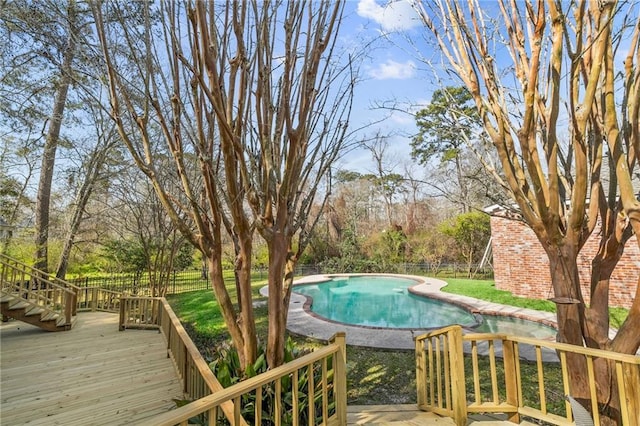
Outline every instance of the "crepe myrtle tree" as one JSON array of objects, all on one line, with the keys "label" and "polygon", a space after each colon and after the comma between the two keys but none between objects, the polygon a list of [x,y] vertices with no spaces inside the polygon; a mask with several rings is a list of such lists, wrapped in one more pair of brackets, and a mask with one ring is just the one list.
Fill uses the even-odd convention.
[{"label": "crepe myrtle tree", "polygon": [[[625,244],[633,233],[640,236],[640,204],[632,184],[632,173],[638,166],[640,147],[639,113],[640,85],[638,70],[640,23],[631,3],[612,0],[562,2],[539,0],[514,1],[502,0],[495,4],[495,13],[490,14],[476,1],[441,0],[434,2],[418,2],[417,8],[425,25],[427,37],[437,45],[446,66],[468,88],[483,126],[500,158],[502,178],[524,221],[534,232],[548,257],[554,298],[557,303],[558,341],[632,354],[640,345],[640,285],[637,290],[629,315],[614,338],[609,338],[608,291],[611,274],[621,256]],[[599,409],[603,423],[619,421],[620,408],[613,366],[602,359],[594,362]],[[578,254],[599,220],[602,226],[599,251],[592,260],[590,306],[585,305],[577,265]],[[590,394],[584,357],[567,355],[570,389],[574,397],[586,399]],[[610,167],[602,167],[608,160]]]},{"label": "crepe myrtle tree", "polygon": [[[253,242],[256,231],[266,242],[268,249],[268,326],[267,359],[270,368],[283,363],[287,314],[294,268],[306,244],[329,191],[322,190],[323,177],[348,141],[347,131],[355,76],[354,58],[341,56],[336,46],[345,2],[247,0],[220,2],[173,2],[124,4],[118,1],[93,3],[93,8],[103,56],[112,117],[118,125],[121,138],[137,164],[150,181],[167,212],[185,238],[201,251],[208,265],[212,286],[243,368],[255,360],[258,348],[252,302],[251,269]],[[225,232],[234,240],[237,305],[233,302],[223,280],[221,243]],[[102,16],[121,13],[122,20],[108,25]],[[161,178],[168,173],[176,177],[169,181]],[[133,15],[128,8],[141,9]]]}]

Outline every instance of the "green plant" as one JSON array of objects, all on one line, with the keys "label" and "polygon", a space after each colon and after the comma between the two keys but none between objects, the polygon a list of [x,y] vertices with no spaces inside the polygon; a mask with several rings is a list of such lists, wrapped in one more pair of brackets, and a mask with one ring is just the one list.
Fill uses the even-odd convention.
[{"label": "green plant", "polygon": [[454,239],[456,243],[455,249],[458,259],[467,263],[468,277],[471,278],[472,274],[472,264],[479,262],[491,234],[489,215],[475,211],[468,213],[460,214],[452,221],[445,221],[439,225],[439,230],[442,234],[450,237]]},{"label": "green plant", "polygon": [[[320,418],[322,411],[322,364],[314,364],[312,368],[314,402],[309,402],[310,386],[309,368],[298,370],[297,379],[298,400],[297,413],[294,413],[294,374],[280,378],[280,382],[282,407],[280,413],[276,413],[276,381],[262,387],[261,411],[262,425],[268,426],[276,423],[275,419],[279,415],[281,419],[281,424],[288,425],[293,423],[294,415],[298,418],[299,424],[309,424],[308,412],[309,404],[314,403],[316,416]],[[260,344],[258,356],[255,363],[248,365],[246,369],[242,370],[237,350],[227,342],[214,349],[214,360],[209,365],[221,384],[226,388],[242,381],[266,372],[268,368],[266,361],[266,348]],[[241,403],[241,413],[245,420],[251,424],[255,423],[256,393],[249,393],[242,396]],[[285,345],[285,364],[308,352],[297,348],[290,337]],[[327,365],[329,388],[329,400],[332,400],[333,386],[332,364],[330,359]],[[334,403],[329,403],[329,410],[330,415],[335,409]]]}]

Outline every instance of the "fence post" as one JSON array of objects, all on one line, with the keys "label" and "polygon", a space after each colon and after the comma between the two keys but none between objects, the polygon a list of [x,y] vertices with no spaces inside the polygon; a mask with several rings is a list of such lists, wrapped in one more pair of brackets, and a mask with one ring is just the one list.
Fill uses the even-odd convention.
[{"label": "fence post", "polygon": [[340,350],[336,354],[334,369],[335,388],[336,408],[336,416],[337,424],[342,425],[347,425],[347,396],[346,345],[346,332],[338,332],[332,337],[331,342],[340,346]]},{"label": "fence post", "polygon": [[91,309],[94,313],[97,309],[98,301],[97,302],[98,296],[98,287],[93,287],[91,290]]},{"label": "fence post", "polygon": [[[628,363],[622,363],[616,370],[621,369],[625,380],[617,380],[618,391],[620,399],[620,407],[628,406],[626,410],[622,409],[622,423],[626,425],[635,426],[640,425],[640,366]],[[627,398],[622,399],[623,395]]]},{"label": "fence post", "polygon": [[72,323],[72,319],[75,303],[74,293],[70,293],[66,291],[62,290],[64,296],[65,318],[65,328],[70,327]]},{"label": "fence post", "polygon": [[459,426],[465,426],[467,423],[467,407],[466,396],[465,375],[463,349],[462,328],[456,325],[449,333],[449,357],[451,381],[452,405],[454,422]]},{"label": "fence post", "polygon": [[417,399],[417,405],[420,410],[425,410],[427,407],[427,391],[426,393],[427,385],[426,358],[425,349],[425,339],[415,339],[415,351],[416,373]]},{"label": "fence post", "polygon": [[[518,358],[517,347],[512,340],[502,340],[504,365],[505,382],[506,392],[506,403],[518,408],[519,403],[520,383],[518,383]],[[520,420],[519,415],[516,408],[516,411],[508,413],[508,421],[519,424]]]},{"label": "fence post", "polygon": [[120,298],[119,311],[119,331],[121,331],[125,330],[126,326],[125,321],[125,304],[127,304],[127,299],[126,297],[122,297]]},{"label": "fence post", "polygon": [[78,297],[78,292],[79,288],[77,287],[72,287],[69,289],[73,292],[72,301],[72,316],[76,316],[77,315]]}]

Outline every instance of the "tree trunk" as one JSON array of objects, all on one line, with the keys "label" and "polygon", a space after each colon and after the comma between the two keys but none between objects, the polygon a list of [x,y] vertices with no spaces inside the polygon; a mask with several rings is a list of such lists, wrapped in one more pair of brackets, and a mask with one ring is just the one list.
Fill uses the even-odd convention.
[{"label": "tree trunk", "polygon": [[567,242],[558,246],[546,247],[549,261],[551,281],[554,293],[554,297],[558,300],[557,304],[558,336],[557,340],[560,342],[583,346],[582,319],[584,312],[584,303],[580,288],[580,282],[577,265],[577,252],[573,244]]},{"label": "tree trunk", "polygon": [[53,175],[56,153],[68,91],[72,78],[72,63],[75,53],[75,37],[76,13],[74,0],[69,1],[68,18],[69,22],[67,42],[62,65],[59,85],[56,91],[52,116],[51,116],[44,149],[37,196],[36,211],[36,250],[34,267],[48,273],[48,247],[49,215],[52,179]]},{"label": "tree trunk", "polygon": [[60,279],[64,280],[66,275],[71,250],[73,247],[78,230],[83,219],[85,209],[93,190],[94,181],[90,181],[87,179],[83,184],[78,197],[78,200],[74,209],[73,215],[68,234],[65,240],[56,271],[56,277]]},{"label": "tree trunk", "polygon": [[283,312],[284,314],[284,324],[286,324],[288,317],[288,309],[290,301],[292,291],[292,287],[294,279],[295,266],[297,265],[297,257],[292,256],[288,255],[287,258],[285,268],[283,295],[283,303],[285,308]]},{"label": "tree trunk", "polygon": [[238,240],[239,244],[239,250],[236,259],[235,270],[235,274],[238,304],[239,325],[243,338],[244,343],[243,352],[244,363],[241,363],[243,370],[249,364],[253,364],[257,357],[257,339],[254,314],[251,281],[251,266],[252,244],[250,235],[241,236]]},{"label": "tree trunk", "polygon": [[[609,328],[608,305],[608,292],[610,276],[622,253],[620,246],[613,248],[602,243],[598,255],[594,259],[592,265],[592,281],[591,306],[586,309],[580,290],[580,283],[577,271],[577,263],[569,249],[558,249],[555,256],[548,252],[550,263],[552,282],[555,297],[559,300],[557,304],[558,335],[556,339],[560,342],[606,350],[612,350],[608,335]],[[616,377],[614,373],[615,364],[602,359],[595,359],[593,364],[601,425],[620,424],[620,404]],[[567,354],[567,368],[569,376],[570,395],[591,412],[590,392],[585,356],[574,354]],[[568,299],[581,301],[579,303],[565,303]],[[605,247],[609,248],[610,252],[604,253]]]},{"label": "tree trunk", "polygon": [[96,148],[86,165],[87,169],[87,173],[78,193],[77,199],[68,235],[64,243],[63,249],[56,270],[56,277],[60,279],[64,279],[67,271],[70,253],[73,247],[76,235],[83,219],[86,207],[93,192],[94,186],[100,176],[107,155],[112,144],[108,142],[105,146]]},{"label": "tree trunk", "polygon": [[280,233],[274,233],[272,238],[268,241],[269,256],[268,277],[269,296],[268,301],[268,309],[269,321],[268,330],[267,361],[270,368],[276,367],[282,364],[284,360],[284,354],[288,303],[287,290],[284,285],[285,270],[289,253],[289,246],[288,239]]},{"label": "tree trunk", "polygon": [[[564,245],[546,247],[549,260],[551,280],[557,307],[557,320],[558,326],[557,341],[584,347],[582,326],[583,322],[585,305],[580,290],[580,283],[576,259],[577,255],[575,245],[566,241]],[[587,377],[584,373],[586,369],[586,362],[583,355],[567,354],[567,363],[571,396],[583,402],[589,395],[589,385]]]},{"label": "tree trunk", "polygon": [[214,295],[220,307],[221,312],[234,346],[237,350],[240,362],[243,367],[247,365],[247,359],[245,353],[245,339],[238,323],[238,319],[235,312],[233,303],[226,289],[223,275],[223,271],[219,256],[220,251],[213,251],[206,256],[209,267],[209,275],[211,282]]}]

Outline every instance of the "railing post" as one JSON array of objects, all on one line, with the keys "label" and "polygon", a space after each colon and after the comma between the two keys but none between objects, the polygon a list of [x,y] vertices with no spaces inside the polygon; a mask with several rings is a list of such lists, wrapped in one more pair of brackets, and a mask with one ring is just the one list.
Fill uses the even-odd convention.
[{"label": "railing post", "polygon": [[[518,355],[516,352],[516,346],[513,341],[504,339],[502,341],[503,348],[504,370],[506,393],[506,403],[513,406],[518,407],[519,405],[519,401],[520,383],[518,383],[518,379],[519,375],[517,370],[518,366]],[[520,424],[520,420],[519,413],[516,411],[511,413],[507,413],[509,422]]]},{"label": "railing post", "polygon": [[122,297],[120,298],[119,315],[119,331],[121,331],[125,330],[125,306],[127,298],[126,297]]},{"label": "railing post", "polygon": [[75,305],[74,293],[70,294],[69,292],[63,290],[64,296],[65,319],[65,327],[72,325],[72,317]]},{"label": "railing post", "polygon": [[6,263],[8,266],[8,260],[4,255],[0,255],[2,258],[2,262],[0,262],[0,282],[2,285],[2,289],[5,289],[5,286],[9,284],[8,274],[9,270],[10,269],[5,267]]},{"label": "railing post", "polygon": [[71,287],[71,291],[73,292],[72,303],[72,316],[76,316],[77,315],[78,295],[78,289],[74,287]]},{"label": "railing post", "polygon": [[98,292],[99,288],[98,287],[94,287],[91,289],[92,299],[91,304],[91,308],[92,312],[95,312],[97,310],[98,302]]},{"label": "railing post", "polygon": [[189,388],[188,385],[189,380],[188,367],[188,361],[189,355],[187,347],[182,342],[181,347],[183,350],[184,355],[183,356],[183,364],[181,368],[182,369],[183,385],[183,390],[189,399],[192,395],[188,393]]},{"label": "railing post", "polygon": [[425,339],[415,339],[415,351],[416,373],[417,399],[417,404],[419,409],[424,410],[427,404],[427,395],[426,391],[427,381],[426,364],[425,343]]},{"label": "railing post", "polygon": [[[621,363],[621,370],[625,379],[623,380],[617,380],[618,392],[621,398],[620,403],[620,407],[627,406],[626,410],[622,409],[622,424],[632,426],[636,426],[640,425],[640,366],[625,363]],[[622,399],[624,395],[626,398]]]},{"label": "railing post", "polygon": [[449,355],[451,382],[452,403],[454,423],[459,426],[465,426],[467,423],[467,406],[466,397],[465,374],[463,349],[462,328],[456,325],[449,333]]},{"label": "railing post", "polygon": [[331,342],[340,346],[340,350],[336,354],[334,369],[335,390],[336,406],[336,416],[337,424],[342,425],[347,425],[347,400],[346,357],[346,336],[345,332],[338,332],[332,337]]}]

